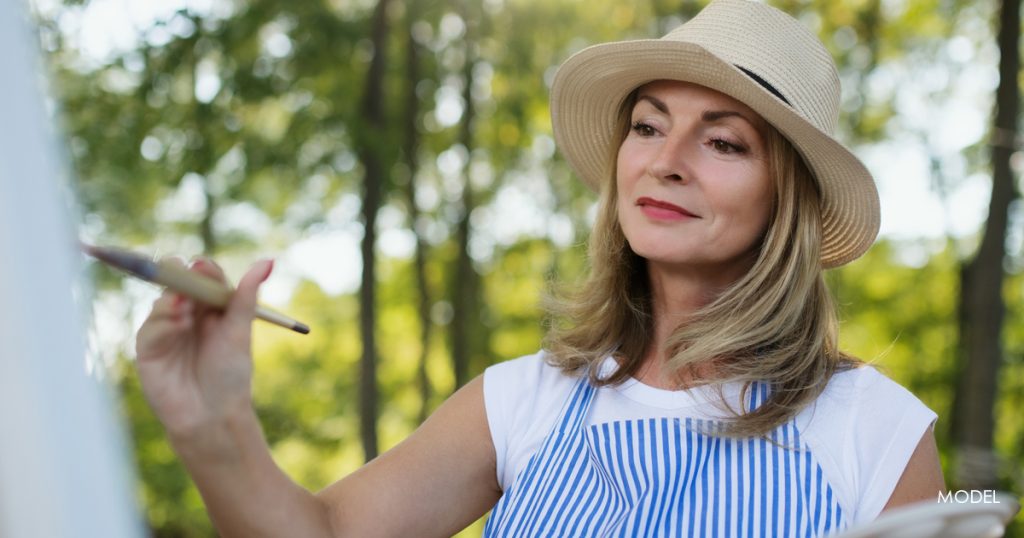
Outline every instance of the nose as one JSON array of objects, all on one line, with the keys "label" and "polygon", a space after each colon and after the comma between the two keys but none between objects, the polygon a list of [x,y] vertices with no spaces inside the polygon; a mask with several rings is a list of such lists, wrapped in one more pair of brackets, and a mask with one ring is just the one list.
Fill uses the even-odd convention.
[{"label": "nose", "polygon": [[674,182],[686,183],[692,179],[692,170],[687,166],[686,149],[686,137],[675,133],[665,137],[661,146],[648,165],[648,171],[651,176],[659,179]]}]

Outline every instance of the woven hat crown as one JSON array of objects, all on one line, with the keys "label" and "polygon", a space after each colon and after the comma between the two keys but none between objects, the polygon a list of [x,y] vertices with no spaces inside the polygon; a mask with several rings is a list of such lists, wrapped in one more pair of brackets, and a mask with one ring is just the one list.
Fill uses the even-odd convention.
[{"label": "woven hat crown", "polygon": [[697,45],[766,83],[798,113],[824,133],[833,134],[838,121],[841,87],[836,67],[831,55],[814,34],[790,16],[772,7],[743,0],[725,0],[711,3],[693,19],[665,35],[661,40],[689,42]]}]

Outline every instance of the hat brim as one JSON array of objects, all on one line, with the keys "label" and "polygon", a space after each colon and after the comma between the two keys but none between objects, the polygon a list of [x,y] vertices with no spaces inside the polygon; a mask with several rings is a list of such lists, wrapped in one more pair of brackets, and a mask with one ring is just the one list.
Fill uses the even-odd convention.
[{"label": "hat brim", "polygon": [[822,265],[826,268],[840,266],[860,256],[871,246],[878,233],[880,216],[878,193],[871,175],[861,161],[828,133],[823,132],[741,70],[694,43],[666,40],[636,40],[595,45],[579,52],[566,61],[557,72],[551,89],[551,114],[556,144],[583,181],[594,190],[599,190],[600,183],[613,177],[609,156],[616,150],[616,120],[622,103],[634,88],[654,80],[676,80],[698,84],[726,94],[749,106],[788,139],[801,155],[815,177],[822,195]]}]

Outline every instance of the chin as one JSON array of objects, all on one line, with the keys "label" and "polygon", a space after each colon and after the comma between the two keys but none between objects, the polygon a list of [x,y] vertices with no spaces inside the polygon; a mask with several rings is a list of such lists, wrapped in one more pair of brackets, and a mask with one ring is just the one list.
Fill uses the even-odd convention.
[{"label": "chin", "polygon": [[652,245],[641,243],[636,245],[630,243],[631,250],[638,256],[650,262],[672,264],[678,264],[690,261],[688,256],[676,249],[666,249],[663,245]]}]

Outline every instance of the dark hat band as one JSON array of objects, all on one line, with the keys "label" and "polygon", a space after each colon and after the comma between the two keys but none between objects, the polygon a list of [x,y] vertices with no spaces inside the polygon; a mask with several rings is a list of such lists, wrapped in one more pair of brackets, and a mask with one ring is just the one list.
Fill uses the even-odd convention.
[{"label": "dark hat band", "polygon": [[792,107],[792,104],[773,86],[765,80],[755,73],[741,66],[733,64],[739,69],[748,76],[786,104]]}]

